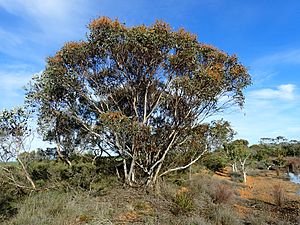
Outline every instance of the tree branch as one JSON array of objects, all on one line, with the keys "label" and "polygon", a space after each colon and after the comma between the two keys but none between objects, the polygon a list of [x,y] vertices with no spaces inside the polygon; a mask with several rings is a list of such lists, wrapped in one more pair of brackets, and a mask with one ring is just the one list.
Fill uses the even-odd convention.
[{"label": "tree branch", "polygon": [[168,170],[159,175],[159,177],[163,176],[171,172],[172,172],[185,169],[187,168],[198,161],[207,151],[207,149],[204,151],[198,156],[188,164],[184,166],[178,167],[171,169]]}]

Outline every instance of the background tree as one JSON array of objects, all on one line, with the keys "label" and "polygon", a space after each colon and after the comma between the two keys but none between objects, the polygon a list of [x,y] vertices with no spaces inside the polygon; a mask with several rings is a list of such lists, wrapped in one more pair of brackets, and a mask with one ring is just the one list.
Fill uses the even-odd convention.
[{"label": "background tree", "polygon": [[[80,143],[88,144],[92,148],[101,149],[121,157],[123,161],[123,173],[125,181],[130,184],[143,182],[148,185],[155,183],[158,177],[173,171],[186,168],[198,160],[209,148],[208,144],[213,137],[209,124],[203,123],[205,119],[234,105],[242,106],[244,101],[242,90],[250,83],[250,78],[245,67],[239,63],[236,56],[231,56],[211,46],[199,43],[196,37],[182,29],[174,32],[167,23],[159,21],[148,27],[144,25],[129,27],[105,17],[93,20],[89,27],[90,31],[86,41],[68,43],[52,57],[48,58],[46,68],[42,74],[34,79],[28,90],[27,97],[28,102],[38,113],[40,131],[44,134],[45,140],[54,141],[61,146],[70,143],[73,148],[80,148]],[[172,168],[164,162],[171,158],[189,155],[189,160],[183,165],[176,165]]]},{"label": "background tree", "polygon": [[286,151],[288,156],[299,157],[300,157],[300,142],[297,140],[290,140],[287,146],[286,145],[287,150]]},{"label": "background tree", "polygon": [[0,160],[4,163],[0,167],[7,176],[11,183],[17,186],[21,186],[14,177],[14,172],[9,169],[7,166],[6,168],[7,162],[17,160],[21,167],[23,171],[26,178],[34,190],[36,188],[34,183],[29,174],[26,165],[21,156],[25,152],[30,150],[30,146],[32,139],[32,133],[28,126],[29,114],[22,108],[17,108],[10,110],[3,110],[0,114]]},{"label": "background tree", "polygon": [[230,163],[232,170],[232,172],[238,172],[238,165],[237,167],[238,161],[238,154],[237,150],[234,145],[235,144],[229,143],[225,143],[224,146],[223,150],[224,150],[225,155]]},{"label": "background tree", "polygon": [[229,159],[231,159],[232,166],[233,172],[238,172],[239,168],[243,176],[243,181],[247,183],[247,172],[251,169],[252,163],[252,159],[253,153],[252,149],[248,147],[249,144],[247,140],[241,139],[237,139],[227,145],[225,149]]}]

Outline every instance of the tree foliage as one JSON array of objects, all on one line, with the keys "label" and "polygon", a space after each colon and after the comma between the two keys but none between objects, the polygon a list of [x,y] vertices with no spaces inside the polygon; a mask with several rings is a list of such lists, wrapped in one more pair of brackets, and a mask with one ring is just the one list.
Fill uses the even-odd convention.
[{"label": "tree foliage", "polygon": [[[213,138],[211,126],[203,121],[210,116],[223,111],[233,105],[242,106],[244,101],[242,90],[250,83],[250,78],[245,67],[239,63],[235,55],[231,56],[211,46],[199,43],[196,37],[183,29],[176,31],[171,29],[169,25],[159,20],[151,26],[140,26],[128,27],[116,20],[102,17],[91,22],[89,26],[89,32],[87,40],[67,43],[52,57],[48,57],[46,69],[40,76],[36,76],[28,89],[27,101],[38,113],[39,127],[45,139],[56,142],[69,151],[89,149],[95,149],[116,154],[122,158],[124,166],[124,175],[125,181],[131,184],[137,182],[154,183],[159,176],[186,166],[195,161],[209,148],[209,144]],[[165,164],[166,160],[175,156],[180,157],[184,155],[189,155],[189,163],[184,165],[176,165],[172,168]]]},{"label": "tree foliage", "polygon": [[252,149],[248,147],[249,143],[247,140],[241,139],[237,139],[226,145],[225,146],[225,151],[227,156],[231,162],[233,172],[241,171],[243,175],[243,179],[245,183],[247,180],[247,173],[251,167],[252,165],[252,161],[253,153]]},{"label": "tree foliage", "polygon": [[35,190],[35,185],[28,172],[25,164],[20,156],[24,151],[28,151],[27,146],[31,140],[31,131],[28,126],[29,114],[22,108],[16,108],[11,110],[4,110],[0,112],[0,162],[5,163],[0,165],[0,169],[7,175],[6,177],[15,185],[21,187],[22,185],[17,182],[14,175],[14,171],[11,170],[5,167],[6,163],[11,160],[17,160],[20,165],[25,177],[32,187]]}]

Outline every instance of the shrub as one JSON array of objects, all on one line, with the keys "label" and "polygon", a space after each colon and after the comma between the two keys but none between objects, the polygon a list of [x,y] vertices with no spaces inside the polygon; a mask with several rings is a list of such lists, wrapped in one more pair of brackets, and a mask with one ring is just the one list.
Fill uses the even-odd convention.
[{"label": "shrub", "polygon": [[247,223],[247,224],[256,225],[267,225],[268,223],[266,222],[268,217],[265,213],[267,212],[259,212],[261,213],[249,214],[248,215],[246,219]]},{"label": "shrub", "polygon": [[211,221],[218,225],[238,225],[242,224],[238,216],[232,208],[225,205],[221,205],[217,204],[219,205],[212,205],[209,210],[208,215]]},{"label": "shrub", "polygon": [[[27,182],[28,181],[24,177],[21,170],[15,165],[12,164],[5,167],[8,168],[11,173],[4,170],[4,169],[0,168],[0,222],[5,220],[6,219],[10,218],[17,213],[16,202],[19,198],[20,199],[28,193],[29,189],[22,188],[22,185],[26,186]],[[12,182],[15,181],[16,183]],[[15,186],[18,185],[20,186]]]},{"label": "shrub", "polygon": [[174,198],[174,202],[176,205],[174,213],[176,214],[181,213],[187,213],[192,211],[195,207],[193,199],[193,196],[188,192],[183,192],[176,194]]},{"label": "shrub", "polygon": [[274,201],[276,205],[281,207],[285,204],[286,200],[286,194],[285,190],[282,185],[278,184],[276,185],[274,185],[273,190],[273,195]]},{"label": "shrub", "polygon": [[237,172],[231,172],[230,175],[232,181],[237,182],[243,182],[243,178],[241,174]]},{"label": "shrub", "polygon": [[211,223],[204,218],[199,216],[195,216],[188,218],[188,220],[186,222],[186,224],[191,225],[212,225]]},{"label": "shrub", "polygon": [[223,170],[226,166],[227,165],[227,161],[226,159],[221,153],[217,152],[212,152],[214,153],[209,153],[204,156],[202,160],[203,165],[210,170],[214,171],[214,172]]},{"label": "shrub", "polygon": [[95,183],[102,183],[102,173],[99,172],[97,166],[89,162],[85,162],[81,161],[77,162],[73,162],[72,167],[62,162],[52,161],[42,161],[38,162],[34,162],[30,163],[29,170],[30,174],[35,182],[40,187],[54,188],[69,189],[76,189],[87,190],[91,191],[91,190],[96,188],[98,191],[98,187],[95,186]]},{"label": "shrub", "polygon": [[284,156],[281,155],[277,157],[273,160],[274,165],[280,167],[284,167],[286,165],[287,161]]},{"label": "shrub", "polygon": [[13,203],[15,199],[14,200],[14,195],[11,193],[4,192],[5,189],[6,191],[7,186],[5,186],[1,185],[0,196],[0,222],[5,220],[6,219],[10,218],[12,216],[17,213],[17,209],[14,207]]},{"label": "shrub", "polygon": [[14,225],[18,224],[25,225],[39,225],[68,224],[112,224],[110,221],[110,212],[114,209],[109,202],[102,202],[82,192],[66,192],[68,193],[57,191],[43,191],[45,192],[34,193],[26,198],[24,201],[20,202],[18,214],[14,217],[4,222],[3,225]]},{"label": "shrub", "polygon": [[228,185],[222,184],[218,184],[214,189],[214,191],[212,193],[213,202],[219,204],[224,203],[228,203],[233,199],[233,195],[234,195],[233,191]]},{"label": "shrub", "polygon": [[79,187],[85,190],[89,190],[91,187],[91,183],[92,183],[99,180],[100,179],[96,172],[96,166],[95,166],[90,163],[77,163],[73,165],[71,169],[71,176],[69,179],[70,184],[75,187]]},{"label": "shrub", "polygon": [[178,187],[174,184],[166,181],[162,181],[158,183],[157,189],[157,193],[161,195],[162,196],[167,199],[172,199],[174,195],[175,196],[177,188]]},{"label": "shrub", "polygon": [[206,174],[200,174],[193,176],[193,177],[188,183],[189,188],[192,192],[196,194],[202,192],[210,192],[211,188],[213,184],[212,184],[213,182],[211,176],[210,176]]},{"label": "shrub", "polygon": [[31,177],[34,181],[43,180],[48,180],[50,175],[48,171],[49,166],[49,162],[44,161],[40,162],[38,161],[34,161],[29,164],[29,172],[31,176]]}]

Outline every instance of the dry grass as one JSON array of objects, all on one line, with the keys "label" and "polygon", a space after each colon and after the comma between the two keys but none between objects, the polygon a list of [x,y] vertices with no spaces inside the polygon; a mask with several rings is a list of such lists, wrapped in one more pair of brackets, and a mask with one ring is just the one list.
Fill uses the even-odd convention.
[{"label": "dry grass", "polygon": [[55,224],[60,225],[71,225],[88,223],[92,224],[93,221],[97,221],[102,224],[111,224],[111,222],[108,218],[111,210],[113,210],[108,203],[98,202],[96,198],[92,198],[84,193],[65,193],[53,191],[49,192],[38,193],[29,197],[20,205],[18,213],[15,217],[10,220],[3,223],[3,225],[51,225]]},{"label": "dry grass", "polygon": [[287,199],[286,194],[286,192],[284,188],[281,184],[276,184],[275,186],[274,184],[273,191],[273,196],[275,204],[280,207],[283,207]]},{"label": "dry grass", "polygon": [[[89,195],[87,192],[71,192],[47,191],[34,194],[25,198],[25,201],[17,203],[18,214],[2,224],[7,225],[48,225],[52,224],[61,225],[81,225],[85,224],[89,225],[104,224],[110,225],[131,224],[140,225],[144,224],[151,225],[169,225],[173,224],[180,225],[228,225],[251,224],[255,225],[276,224],[280,220],[276,217],[271,217],[270,212],[262,214],[250,216],[251,211],[247,211],[247,218],[242,214],[237,214],[235,206],[242,203],[236,198],[235,193],[236,186],[233,182],[212,177],[208,174],[198,174],[193,176],[191,180],[184,179],[180,186],[171,181],[162,181],[158,187],[159,193],[132,188],[113,185],[104,195],[98,196]],[[284,190],[273,188],[276,189],[281,201]],[[267,205],[277,210],[286,209],[276,207],[272,204]],[[251,190],[248,183],[247,189]],[[261,211],[255,209],[256,213]],[[271,197],[277,196],[273,194]]]},{"label": "dry grass", "polygon": [[217,225],[242,225],[242,222],[236,212],[234,211],[232,207],[226,205],[222,205],[218,204],[219,205],[212,205],[209,209],[209,214],[208,212],[209,218],[209,219]]}]

